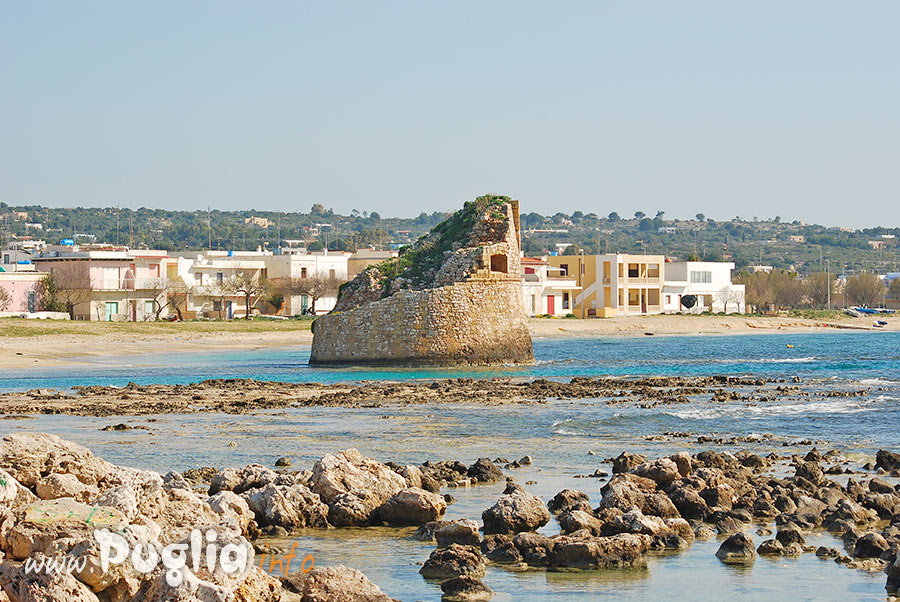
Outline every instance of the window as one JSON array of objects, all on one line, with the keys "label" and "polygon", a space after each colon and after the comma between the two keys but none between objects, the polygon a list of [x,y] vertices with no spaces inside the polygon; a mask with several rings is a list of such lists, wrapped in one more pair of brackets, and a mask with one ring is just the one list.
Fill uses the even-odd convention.
[{"label": "window", "polygon": [[640,306],[640,289],[628,289],[628,304],[631,306]]},{"label": "window", "polygon": [[300,276],[302,279],[306,279],[308,276],[308,272],[306,267],[302,267]]},{"label": "window", "polygon": [[568,292],[564,292],[563,294],[563,298],[562,305],[563,309],[569,309],[570,301],[570,296]]},{"label": "window", "polygon": [[671,303],[671,295],[666,295],[665,298],[665,302],[667,305]]},{"label": "window", "polygon": [[563,276],[567,276],[568,274],[568,264],[560,264],[561,275]]},{"label": "window", "polygon": [[648,289],[646,299],[648,305],[658,306],[660,298],[659,289],[654,289],[650,288],[652,289]]},{"label": "window", "polygon": [[529,267],[525,267],[525,271],[524,269],[525,274],[535,274],[535,272],[534,268]]},{"label": "window", "polygon": [[658,278],[660,275],[659,264],[647,264],[647,278]]},{"label": "window", "polygon": [[202,284],[202,273],[198,272],[194,273],[194,279],[198,285]]},{"label": "window", "polygon": [[218,272],[216,275],[216,280],[218,284],[222,284],[224,279],[224,275],[222,272]]},{"label": "window", "polygon": [[150,300],[145,300],[144,305],[144,313],[149,316],[156,314],[155,313],[155,306],[154,301]]},{"label": "window", "polygon": [[4,259],[3,263],[8,264],[10,263],[10,255],[8,254],[4,254]]},{"label": "window", "polygon": [[490,269],[492,272],[507,273],[508,271],[508,262],[506,254],[495,254],[491,255],[490,262]]},{"label": "window", "polygon": [[629,263],[628,266],[628,278],[635,278],[639,277],[639,264],[635,263]]},{"label": "window", "polygon": [[220,312],[221,312],[222,308],[222,304],[221,300],[216,299],[218,300],[213,300],[213,311]]},{"label": "window", "polygon": [[692,270],[690,274],[690,282],[697,284],[708,284],[712,283],[712,275],[711,271],[694,271]]},{"label": "window", "polygon": [[336,279],[336,273],[335,269],[330,269],[329,272],[329,278],[333,280]]}]

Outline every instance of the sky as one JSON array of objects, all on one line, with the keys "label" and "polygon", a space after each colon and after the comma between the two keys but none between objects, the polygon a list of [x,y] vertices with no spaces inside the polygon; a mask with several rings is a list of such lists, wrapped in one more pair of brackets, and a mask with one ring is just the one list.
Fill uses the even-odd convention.
[{"label": "sky", "polygon": [[900,224],[900,2],[888,1],[628,2],[431,1],[153,2],[0,2],[0,200],[17,205],[304,210],[317,202],[345,214],[356,208],[395,217],[450,210],[484,192],[518,197],[524,212],[666,213],[666,217],[770,218],[855,227]]}]

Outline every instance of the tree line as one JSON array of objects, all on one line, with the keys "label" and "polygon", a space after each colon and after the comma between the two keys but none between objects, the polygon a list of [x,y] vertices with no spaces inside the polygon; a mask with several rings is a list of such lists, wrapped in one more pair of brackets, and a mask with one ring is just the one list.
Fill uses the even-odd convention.
[{"label": "tree line", "polygon": [[768,309],[781,310],[797,308],[808,308],[823,309],[827,307],[830,299],[833,308],[839,300],[849,305],[868,307],[880,307],[885,299],[892,299],[900,302],[900,278],[895,278],[886,286],[876,274],[869,272],[862,272],[847,278],[842,287],[835,275],[824,272],[815,272],[804,278],[799,277],[797,273],[786,270],[774,270],[767,272],[741,272],[736,275],[734,282],[745,285],[745,302],[748,309],[759,313]]}]

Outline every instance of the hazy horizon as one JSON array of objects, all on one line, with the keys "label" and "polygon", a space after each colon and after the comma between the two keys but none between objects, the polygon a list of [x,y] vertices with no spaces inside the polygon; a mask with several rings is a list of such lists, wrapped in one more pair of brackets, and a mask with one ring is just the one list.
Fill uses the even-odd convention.
[{"label": "hazy horizon", "polygon": [[710,2],[624,4],[575,2],[552,6],[531,2],[429,4],[397,2],[272,3],[252,6],[234,2],[134,5],[102,1],[89,4],[6,4],[0,7],[0,74],[7,94],[0,95],[0,200],[12,205],[137,207],[187,209],[306,211],[316,202],[345,215],[353,209],[400,217],[458,209],[464,201],[491,191],[521,200],[523,212],[645,213],[689,220],[698,212],[718,220],[779,217],[830,226],[900,226],[900,78],[898,73],[900,4],[880,0],[855,6],[835,1],[761,2],[748,7]]}]

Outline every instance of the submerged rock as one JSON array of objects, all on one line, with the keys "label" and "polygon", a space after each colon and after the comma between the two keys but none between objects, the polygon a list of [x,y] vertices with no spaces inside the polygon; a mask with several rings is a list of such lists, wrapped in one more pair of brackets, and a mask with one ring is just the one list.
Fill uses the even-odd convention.
[{"label": "submerged rock", "polygon": [[453,543],[450,547],[435,549],[419,571],[422,576],[428,579],[450,579],[462,576],[468,576],[477,578],[484,577],[486,570],[485,563],[478,548],[471,546],[464,546]]},{"label": "submerged rock", "polygon": [[492,597],[493,591],[478,579],[470,576],[461,576],[446,581],[441,584],[441,589],[443,593],[442,601],[447,602],[479,602],[488,600]]},{"label": "submerged rock", "polygon": [[731,536],[722,543],[715,555],[724,563],[732,563],[736,564],[753,562],[756,556],[756,552],[753,541],[751,536],[743,532],[739,532]]},{"label": "submerged rock", "polygon": [[299,602],[395,602],[358,570],[341,565],[330,567],[313,569],[308,573],[293,573],[282,580],[282,586],[285,591],[296,595]]}]

